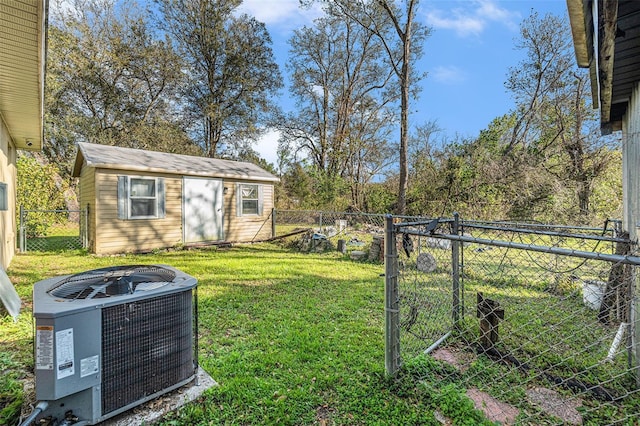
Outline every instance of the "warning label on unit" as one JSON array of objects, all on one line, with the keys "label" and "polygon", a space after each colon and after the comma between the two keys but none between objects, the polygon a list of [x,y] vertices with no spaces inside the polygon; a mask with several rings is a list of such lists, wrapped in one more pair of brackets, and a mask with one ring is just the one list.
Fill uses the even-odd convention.
[{"label": "warning label on unit", "polygon": [[100,356],[96,355],[88,358],[81,359],[80,364],[81,377],[83,377],[98,373],[99,369],[99,357]]},{"label": "warning label on unit", "polygon": [[53,370],[53,326],[36,326],[36,351],[35,368],[41,370]]},{"label": "warning label on unit", "polygon": [[61,379],[73,375],[75,371],[74,364],[74,354],[73,333],[73,329],[65,329],[67,330],[62,330],[55,333],[56,349],[56,369],[57,379]]}]

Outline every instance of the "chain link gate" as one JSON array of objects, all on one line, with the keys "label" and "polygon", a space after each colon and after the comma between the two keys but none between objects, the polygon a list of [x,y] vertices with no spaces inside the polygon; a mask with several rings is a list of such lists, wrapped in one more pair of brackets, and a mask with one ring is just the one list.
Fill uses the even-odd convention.
[{"label": "chain link gate", "polygon": [[88,213],[87,209],[79,210],[28,210],[21,207],[19,215],[19,251],[23,253],[29,251],[52,251],[81,249],[88,247]]},{"label": "chain link gate", "polygon": [[[627,238],[615,228],[577,228],[532,224],[463,221],[458,218],[403,222],[388,216],[385,229],[385,305],[386,315],[385,366],[388,374],[394,375],[403,367],[420,383],[436,377],[438,385],[453,383],[496,400],[496,405],[509,412],[510,420],[517,424],[634,424],[640,404],[635,279],[635,268],[640,262]],[[430,368],[412,368],[426,365]]]}]

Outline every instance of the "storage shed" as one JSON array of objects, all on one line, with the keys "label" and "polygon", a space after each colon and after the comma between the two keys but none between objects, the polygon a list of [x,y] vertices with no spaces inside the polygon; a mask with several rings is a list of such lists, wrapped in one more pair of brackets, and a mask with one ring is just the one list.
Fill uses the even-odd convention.
[{"label": "storage shed", "polygon": [[110,254],[128,252],[141,252],[180,245],[220,242],[248,242],[271,237],[270,215],[274,204],[274,185],[279,179],[274,175],[251,163],[191,156],[85,143],[80,143],[72,175],[79,178],[79,199],[81,208],[88,208],[87,239],[91,253]]}]

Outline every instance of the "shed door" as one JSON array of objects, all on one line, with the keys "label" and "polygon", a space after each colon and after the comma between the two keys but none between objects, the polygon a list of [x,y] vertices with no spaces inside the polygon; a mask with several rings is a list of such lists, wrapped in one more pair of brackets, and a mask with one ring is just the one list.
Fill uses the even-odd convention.
[{"label": "shed door", "polygon": [[183,238],[185,243],[201,242],[208,241],[218,241],[223,239],[223,181],[218,179],[192,178],[183,177]]}]

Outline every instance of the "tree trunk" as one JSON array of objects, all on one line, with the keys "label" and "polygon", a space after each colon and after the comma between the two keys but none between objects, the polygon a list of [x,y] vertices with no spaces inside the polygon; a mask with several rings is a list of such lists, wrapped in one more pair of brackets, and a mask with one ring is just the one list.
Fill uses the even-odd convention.
[{"label": "tree trunk", "polygon": [[396,209],[396,214],[403,215],[406,213],[406,196],[408,184],[408,137],[409,127],[408,123],[409,115],[409,102],[411,45],[414,4],[412,1],[407,10],[407,19],[404,33],[401,36],[403,47],[403,56],[400,80],[401,86],[401,116],[400,131],[399,166],[399,190]]},{"label": "tree trunk", "polygon": [[590,195],[591,191],[589,182],[583,181],[579,182],[578,195],[578,202],[581,216],[586,223],[588,223],[590,210]]},{"label": "tree trunk", "polygon": [[400,137],[399,160],[399,189],[397,201],[396,212],[399,215],[404,215],[406,212],[406,195],[408,184],[407,143],[408,145],[408,110],[409,98],[408,75],[408,65],[406,62],[409,59],[405,59],[403,66],[402,92],[401,107],[401,122]]}]

